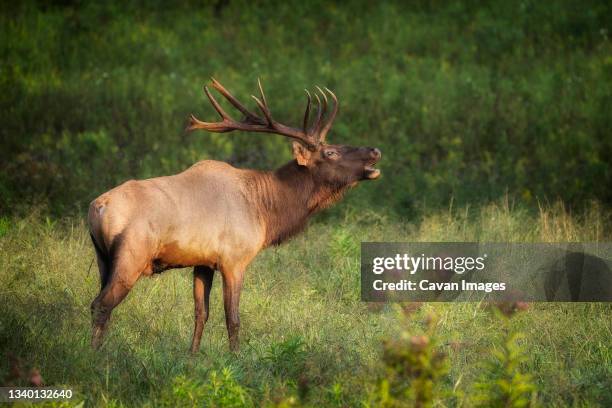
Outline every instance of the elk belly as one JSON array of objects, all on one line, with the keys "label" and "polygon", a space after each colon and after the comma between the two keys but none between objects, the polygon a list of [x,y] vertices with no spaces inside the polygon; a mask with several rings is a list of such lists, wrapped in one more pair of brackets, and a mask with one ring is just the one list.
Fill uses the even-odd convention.
[{"label": "elk belly", "polygon": [[159,252],[152,262],[152,272],[157,273],[170,269],[203,265],[215,268],[219,258],[218,254],[213,250],[188,244],[190,243],[182,244],[176,240],[163,245]]},{"label": "elk belly", "polygon": [[455,291],[459,290],[459,284],[456,282],[430,282],[427,280],[423,280],[419,282],[419,289],[426,291]]}]

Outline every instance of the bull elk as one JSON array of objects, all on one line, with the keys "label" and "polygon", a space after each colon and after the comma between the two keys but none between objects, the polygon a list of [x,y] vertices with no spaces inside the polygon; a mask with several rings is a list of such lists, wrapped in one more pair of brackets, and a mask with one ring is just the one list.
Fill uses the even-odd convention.
[{"label": "bull elk", "polygon": [[[382,155],[377,148],[327,144],[325,140],[338,111],[338,100],[330,90],[317,87],[315,94],[317,112],[312,124],[309,115],[314,102],[308,90],[302,129],[290,127],[274,121],[260,82],[260,97],[253,97],[262,115],[251,112],[218,82],[212,78],[212,86],[245,117],[239,122],[227,114],[205,86],[205,92],[212,105],[221,117],[221,121],[213,123],[203,122],[191,115],[187,131],[201,129],[213,132],[230,132],[235,130],[278,134],[293,139],[293,160],[274,171],[263,171],[236,168],[224,162],[208,160],[198,162],[180,174],[143,180],[130,180],[96,198],[89,206],[88,225],[96,253],[102,289],[91,305],[93,326],[92,345],[96,349],[100,346],[112,310],[123,300],[139,278],[174,268],[193,267],[193,292],[195,304],[195,325],[191,347],[192,352],[198,352],[204,325],[209,315],[209,299],[215,270],[219,271],[223,279],[223,298],[230,350],[237,351],[239,347],[239,302],[245,269],[262,249],[279,244],[302,230],[310,216],[340,200],[347,189],[356,185],[359,181],[378,178],[381,172],[373,167]],[[328,96],[334,103],[328,114]]]}]

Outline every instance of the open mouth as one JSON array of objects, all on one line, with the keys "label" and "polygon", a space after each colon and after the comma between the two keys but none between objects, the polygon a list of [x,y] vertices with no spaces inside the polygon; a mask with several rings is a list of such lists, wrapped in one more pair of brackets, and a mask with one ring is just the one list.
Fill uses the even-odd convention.
[{"label": "open mouth", "polygon": [[364,178],[374,180],[372,179],[376,179],[380,176],[381,172],[380,170],[374,167],[376,164],[377,160],[374,160],[364,166]]},{"label": "open mouth", "polygon": [[370,160],[365,164],[364,169],[364,179],[369,179],[371,180],[376,179],[380,176],[381,172],[379,169],[375,168],[375,166],[382,156],[380,150],[376,148],[369,148],[369,154]]}]

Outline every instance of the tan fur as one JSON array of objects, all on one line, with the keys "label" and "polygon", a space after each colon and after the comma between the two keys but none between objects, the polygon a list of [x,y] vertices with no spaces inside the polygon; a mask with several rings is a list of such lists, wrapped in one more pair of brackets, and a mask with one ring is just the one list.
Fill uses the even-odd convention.
[{"label": "tan fur", "polygon": [[326,118],[327,95],[318,87],[322,98],[316,97],[319,105],[314,123],[309,128],[310,93],[302,130],[290,127],[273,120],[260,84],[261,99],[256,99],[264,118],[245,109],[219,82],[213,80],[211,85],[245,116],[241,122],[235,121],[221,108],[206,87],[206,94],[223,121],[214,123],[203,122],[191,116],[189,130],[202,129],[214,132],[225,132],[237,130],[279,134],[293,139],[294,160],[274,171],[260,171],[235,168],[228,164],[216,161],[201,161],[178,175],[127,182],[103,194],[92,202],[89,209],[88,220],[91,236],[96,252],[101,281],[101,291],[91,304],[93,327],[92,345],[99,348],[112,310],[124,299],[139,278],[173,268],[193,266],[194,272],[195,325],[191,349],[193,353],[199,349],[203,328],[209,313],[209,299],[215,271],[220,271],[223,279],[223,295],[230,350],[238,350],[239,314],[239,301],[245,270],[257,254],[267,246],[279,244],[302,230],[312,214],[331,205],[341,199],[345,191],[362,180],[377,179],[381,172],[372,166],[381,158],[381,152],[376,148],[326,144],[325,139],[338,110],[337,98],[330,90],[324,89],[335,104]]},{"label": "tan fur", "polygon": [[[339,200],[347,186],[318,185],[305,167],[300,166],[294,161],[274,172],[237,169],[223,162],[201,161],[178,175],[135,181],[129,181],[103,194],[92,202],[89,209],[88,223],[94,244],[99,248],[98,259],[103,285],[100,295],[93,301],[94,332],[93,345],[98,348],[111,311],[127,294],[139,278],[171,268],[192,266],[221,271],[231,304],[233,290],[238,297],[245,268],[263,248],[280,243],[303,229],[309,216]],[[230,334],[231,349],[237,349],[237,335]],[[194,334],[192,349],[197,349],[201,338]],[[200,300],[203,288],[193,295]],[[194,283],[194,287],[202,284],[199,277]],[[196,333],[200,330],[196,321]]]}]

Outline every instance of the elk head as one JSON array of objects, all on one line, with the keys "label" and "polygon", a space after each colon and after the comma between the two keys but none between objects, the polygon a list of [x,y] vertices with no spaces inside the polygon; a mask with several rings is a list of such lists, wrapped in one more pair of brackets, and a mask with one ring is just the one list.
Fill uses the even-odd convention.
[{"label": "elk head", "polygon": [[[293,139],[293,155],[298,165],[309,170],[313,177],[320,182],[332,185],[352,185],[361,180],[378,179],[381,171],[373,167],[381,157],[381,152],[377,148],[330,144],[326,144],[326,137],[338,112],[338,99],[330,89],[316,87],[315,98],[317,102],[317,111],[314,121],[310,125],[310,115],[312,104],[312,95],[306,90],[307,104],[301,129],[283,125],[273,119],[260,81],[258,81],[260,97],[252,96],[264,117],[252,113],[216,80],[212,77],[212,86],[243,114],[244,118],[240,121],[235,120],[225,112],[209,91],[208,87],[203,88],[211,103],[222,119],[219,123],[202,122],[191,115],[188,130],[202,129],[220,133],[237,130],[278,134]],[[333,101],[333,107],[328,116],[328,94]]]}]

